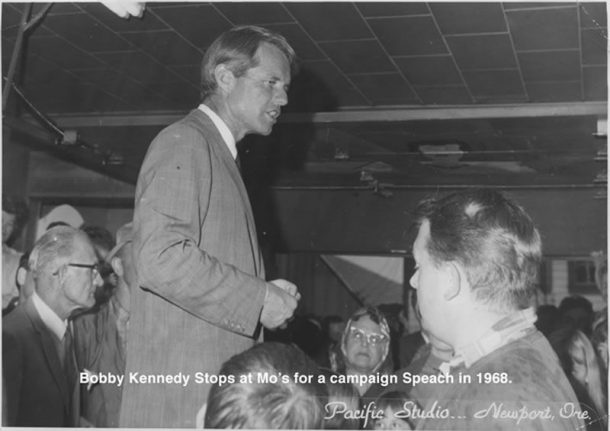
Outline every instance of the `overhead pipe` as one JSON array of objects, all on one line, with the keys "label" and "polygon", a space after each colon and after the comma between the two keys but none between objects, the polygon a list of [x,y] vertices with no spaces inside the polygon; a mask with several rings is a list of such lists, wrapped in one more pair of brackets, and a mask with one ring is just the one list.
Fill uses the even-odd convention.
[{"label": "overhead pipe", "polygon": [[18,30],[17,37],[10,62],[2,97],[3,98],[2,105],[3,112],[5,112],[7,107],[8,99],[11,89],[13,86],[18,63],[21,56],[24,39],[26,33],[41,21],[52,5],[52,3],[45,6],[32,20],[28,22],[28,19],[31,13],[32,7],[32,3],[28,3],[22,15]]}]

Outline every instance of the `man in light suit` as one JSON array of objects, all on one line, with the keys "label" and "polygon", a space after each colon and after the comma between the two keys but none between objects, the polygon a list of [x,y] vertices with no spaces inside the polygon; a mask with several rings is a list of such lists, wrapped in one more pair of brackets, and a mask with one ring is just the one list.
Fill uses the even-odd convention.
[{"label": "man in light suit", "polygon": [[33,273],[35,285],[34,293],[3,320],[3,389],[5,397],[3,404],[3,424],[9,426],[67,427],[79,425],[78,373],[72,344],[69,318],[75,310],[92,307],[95,303],[94,294],[96,288],[103,283],[99,274],[96,253],[85,233],[71,227],[60,226],[49,230],[36,243],[30,255],[29,265]]},{"label": "man in light suit", "polygon": [[236,143],[249,133],[268,135],[286,103],[295,54],[283,37],[258,27],[247,26],[234,28],[223,34],[208,48],[202,63],[202,104],[183,119],[163,130],[151,144],[140,171],[136,189],[133,248],[139,288],[133,289],[126,371],[120,422],[120,427],[193,427],[198,409],[206,400],[208,392],[223,362],[253,345],[260,331],[260,324],[271,329],[278,327],[293,315],[299,296],[296,286],[285,280],[266,281],[250,203],[236,161],[237,152]]}]

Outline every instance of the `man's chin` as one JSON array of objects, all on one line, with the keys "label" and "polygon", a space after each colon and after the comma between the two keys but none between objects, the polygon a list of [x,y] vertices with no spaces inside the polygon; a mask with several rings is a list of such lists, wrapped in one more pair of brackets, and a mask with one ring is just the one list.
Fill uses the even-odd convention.
[{"label": "man's chin", "polygon": [[264,136],[266,136],[270,135],[273,129],[273,125],[272,125],[267,128],[261,128],[261,130],[257,133]]}]

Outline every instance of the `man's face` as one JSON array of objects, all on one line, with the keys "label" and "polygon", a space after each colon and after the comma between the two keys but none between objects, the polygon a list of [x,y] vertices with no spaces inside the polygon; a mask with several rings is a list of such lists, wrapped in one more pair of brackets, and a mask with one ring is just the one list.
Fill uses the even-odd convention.
[{"label": "man's face", "polygon": [[15,219],[16,216],[14,214],[10,214],[2,210],[2,240],[4,244],[7,241],[11,235],[14,229]]},{"label": "man's face", "polygon": [[429,223],[426,219],[421,225],[419,229],[418,234],[413,246],[413,253],[416,265],[414,273],[410,280],[411,286],[417,290],[418,307],[421,314],[421,325],[424,330],[443,340],[444,340],[444,332],[443,324],[446,320],[444,305],[446,301],[442,293],[446,285],[450,282],[448,272],[441,266],[436,266],[426,248],[430,235],[430,227]]},{"label": "man's face", "polygon": [[96,269],[85,267],[73,266],[74,264],[79,265],[95,265],[99,262],[94,248],[86,237],[79,236],[75,239],[74,250],[69,260],[64,263],[63,276],[61,283],[61,287],[66,301],[70,309],[84,309],[91,308],[95,303],[94,290],[103,284],[103,280]]},{"label": "man's face", "polygon": [[264,135],[269,135],[280,114],[282,106],[288,103],[287,93],[290,82],[290,65],[283,53],[277,47],[263,42],[257,50],[256,58],[260,61],[258,65],[250,69],[242,76],[235,79],[234,85],[227,95],[230,127],[238,139],[246,134],[253,133]]}]

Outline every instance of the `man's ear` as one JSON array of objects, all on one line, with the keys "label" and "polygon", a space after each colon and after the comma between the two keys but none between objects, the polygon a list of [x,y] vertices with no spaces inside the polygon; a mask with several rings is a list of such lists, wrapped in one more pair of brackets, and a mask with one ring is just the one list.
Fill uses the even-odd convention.
[{"label": "man's ear", "polygon": [[231,91],[234,85],[236,79],[232,71],[228,68],[226,64],[220,64],[215,67],[214,72],[215,79],[218,86],[222,91],[227,92]]},{"label": "man's ear", "polygon": [[16,277],[17,284],[20,286],[24,286],[24,285],[26,281],[27,274],[27,270],[23,267],[19,267],[17,270]]},{"label": "man's ear", "polygon": [[124,275],[124,270],[123,266],[122,261],[119,257],[115,256],[111,259],[110,263],[112,267],[115,274],[119,277],[123,277]]},{"label": "man's ear", "polygon": [[463,272],[459,263],[453,261],[444,263],[445,268],[444,269],[447,273],[448,281],[443,295],[444,299],[448,301],[456,298],[465,287],[464,283],[466,280],[465,275]]}]

